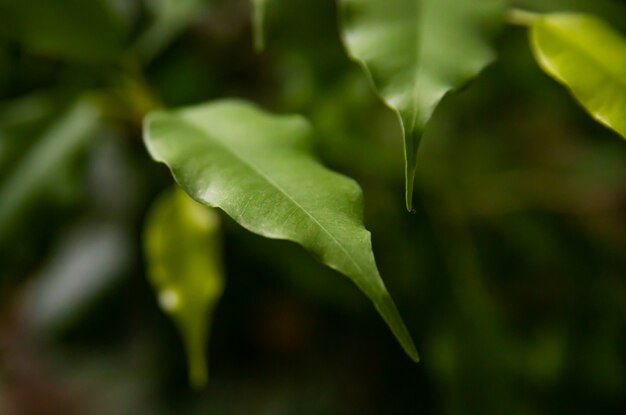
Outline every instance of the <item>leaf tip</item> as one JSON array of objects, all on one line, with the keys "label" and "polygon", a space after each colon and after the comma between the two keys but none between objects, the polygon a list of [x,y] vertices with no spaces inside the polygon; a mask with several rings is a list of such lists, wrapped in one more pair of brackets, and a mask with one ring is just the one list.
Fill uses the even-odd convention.
[{"label": "leaf tip", "polygon": [[410,125],[400,113],[398,113],[403,131],[405,164],[405,196],[406,208],[409,213],[414,213],[413,202],[414,185],[417,166],[417,156],[418,150],[423,134],[423,128],[415,128],[415,126],[409,127]]},{"label": "leaf tip", "polygon": [[413,203],[414,186],[415,170],[407,169],[405,180],[405,202],[407,211],[412,214],[416,213]]},{"label": "leaf tip", "polygon": [[411,336],[399,313],[397,308],[389,293],[385,290],[373,303],[386,323],[409,358],[415,362],[419,362],[419,355]]},{"label": "leaf tip", "polygon": [[413,197],[412,193],[412,189],[409,188],[407,183],[407,187],[405,193],[405,202],[406,208],[409,213],[415,213],[415,211],[413,207],[412,198]]},{"label": "leaf tip", "polygon": [[402,347],[409,358],[415,363],[419,363],[420,359],[419,354],[415,345],[407,330],[405,334],[400,341]]},{"label": "leaf tip", "polygon": [[205,365],[196,365],[198,366],[193,366],[189,368],[189,383],[191,387],[195,390],[199,390],[205,388],[208,384],[208,371]]}]

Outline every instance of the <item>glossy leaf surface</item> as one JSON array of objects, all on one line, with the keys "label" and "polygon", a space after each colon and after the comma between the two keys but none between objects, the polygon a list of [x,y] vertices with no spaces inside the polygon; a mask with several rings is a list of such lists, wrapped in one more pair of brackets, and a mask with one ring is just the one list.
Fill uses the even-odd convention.
[{"label": "glossy leaf surface", "polygon": [[619,133],[622,137],[626,137],[626,39],[601,19],[589,15],[568,13],[539,16],[533,20],[530,29],[531,46],[536,59],[543,70],[549,75],[568,88],[574,96],[590,114],[597,121]]},{"label": "glossy leaf surface", "polygon": [[412,194],[418,145],[426,125],[435,109],[446,93],[461,86],[476,75],[493,60],[494,54],[489,42],[493,30],[501,19],[501,1],[494,0],[340,0],[342,28],[344,42],[351,57],[362,65],[370,77],[375,87],[388,106],[397,112],[403,128],[405,147],[406,201],[408,210],[412,210]]},{"label": "glossy leaf surface", "polygon": [[418,359],[412,340],[378,272],[372,251],[370,234],[362,225],[363,202],[361,189],[353,180],[326,169],[312,157],[310,149],[311,126],[300,116],[273,116],[241,101],[222,101],[177,111],[151,113],[145,123],[145,142],[153,158],[168,165],[178,183],[196,200],[222,209],[246,229],[269,238],[291,240],[302,245],[327,265],[346,275],[369,297],[411,358]]},{"label": "glossy leaf surface", "polygon": [[176,323],[181,333],[186,346],[191,384],[197,388],[207,383],[207,367],[205,353],[208,336],[209,325],[213,309],[222,293],[224,284],[221,263],[221,253],[219,239],[219,217],[215,211],[194,201],[181,190],[177,188],[163,194],[153,205],[147,219],[144,236],[144,246],[149,278],[158,296],[160,306]]}]

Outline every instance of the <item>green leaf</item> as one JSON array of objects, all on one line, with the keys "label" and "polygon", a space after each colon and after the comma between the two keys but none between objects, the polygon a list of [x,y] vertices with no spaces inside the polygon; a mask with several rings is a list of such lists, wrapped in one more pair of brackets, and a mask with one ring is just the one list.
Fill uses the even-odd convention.
[{"label": "green leaf", "polygon": [[90,141],[100,122],[100,115],[98,110],[90,101],[83,99],[74,104],[63,116],[50,127],[0,184],[0,242],[8,236],[18,217],[37,194],[45,189],[50,180],[65,164],[69,160]]},{"label": "green leaf", "polygon": [[222,293],[224,285],[221,262],[221,252],[218,233],[220,220],[217,212],[199,204],[190,198],[181,190],[177,188],[166,192],[158,198],[149,212],[144,233],[144,246],[148,269],[148,276],[157,293],[160,306],[176,323],[182,335],[186,347],[189,369],[190,383],[195,387],[205,386],[208,378],[205,351],[208,338],[208,329],[214,307]]},{"label": "green leaf", "polygon": [[533,53],[541,68],[550,76],[568,88],[575,97],[594,119],[626,138],[626,39],[601,19],[590,15],[567,13],[542,15],[532,20],[530,28],[530,40]]},{"label": "green leaf", "polygon": [[38,331],[52,334],[56,331],[65,329],[81,320],[92,306],[100,300],[103,293],[113,287],[132,266],[135,256],[134,234],[118,224],[101,222],[96,219],[81,220],[70,226],[64,225],[62,234],[54,243],[51,253],[35,276],[28,290],[26,313],[29,322]]},{"label": "green leaf", "polygon": [[251,0],[252,4],[252,22],[254,41],[254,47],[257,52],[258,53],[263,51],[265,46],[265,21],[266,7],[268,0]]},{"label": "green leaf", "polygon": [[144,63],[149,62],[162,51],[182,32],[188,27],[189,23],[201,13],[206,5],[204,0],[153,0],[148,3],[152,17],[152,21],[145,32],[141,35],[135,47],[139,55]]},{"label": "green leaf", "polygon": [[446,93],[461,86],[474,77],[495,57],[489,42],[490,37],[501,20],[502,10],[501,0],[340,0],[341,10],[342,33],[349,55],[362,65],[380,95],[391,109],[395,110],[402,124],[405,146],[406,201],[408,211],[412,209],[412,195],[418,146],[425,127],[435,109]]},{"label": "green leaf", "polygon": [[109,60],[117,56],[123,48],[123,24],[111,9],[109,4],[103,0],[0,0],[0,33],[22,43],[31,50],[72,60],[94,62]]},{"label": "green leaf", "polygon": [[269,238],[290,240],[300,244],[314,254],[325,264],[349,277],[371,300],[411,358],[417,361],[418,357],[410,336],[377,270],[371,246],[370,234],[362,225],[363,202],[361,189],[353,180],[323,168],[311,155],[311,126],[300,116],[272,116],[244,102],[227,100],[171,112],[160,111],[150,114],[145,123],[145,142],[153,158],[168,165],[177,181],[193,198],[202,203],[221,208],[246,229]]}]

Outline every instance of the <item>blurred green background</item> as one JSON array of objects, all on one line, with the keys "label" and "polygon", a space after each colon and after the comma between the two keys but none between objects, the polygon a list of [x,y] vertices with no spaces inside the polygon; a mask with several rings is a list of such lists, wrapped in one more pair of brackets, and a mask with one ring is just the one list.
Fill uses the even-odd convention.
[{"label": "blurred green background", "polygon": [[[333,0],[271,0],[267,7],[267,51],[253,53],[248,0],[0,0],[0,414],[243,414],[291,415],[324,414],[626,414],[626,145],[622,139],[591,120],[563,89],[541,72],[531,58],[524,28],[504,27],[498,39],[499,60],[467,88],[444,99],[422,142],[417,176],[416,215],[404,212],[401,134],[395,115],[378,100],[358,66],[347,59],[337,31],[336,7]],[[365,190],[365,224],[371,232],[379,268],[421,352],[421,363],[411,364],[372,307],[347,279],[323,267],[296,245],[251,235],[222,214],[226,291],[215,312],[209,355],[211,380],[207,388],[195,392],[188,387],[183,347],[173,323],[161,312],[147,279],[140,241],[146,212],[158,193],[173,183],[166,169],[150,160],[141,140],[141,121],[146,112],[159,106],[176,107],[226,97],[243,97],[276,112],[299,112],[315,125],[317,153],[327,166],[355,178]],[[600,15],[626,34],[626,4],[615,0],[526,0],[511,3],[534,11],[581,10]]]}]

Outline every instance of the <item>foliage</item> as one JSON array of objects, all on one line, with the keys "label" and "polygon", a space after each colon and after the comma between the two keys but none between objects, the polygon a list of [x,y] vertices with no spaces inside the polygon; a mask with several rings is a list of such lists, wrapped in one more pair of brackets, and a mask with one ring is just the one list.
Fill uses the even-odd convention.
[{"label": "foliage", "polygon": [[624,77],[626,70],[626,40],[602,20],[592,16],[581,14],[554,14],[533,19],[530,31],[532,48],[538,62],[546,72],[558,81],[569,87],[574,95],[596,120],[626,137],[626,122],[622,115],[626,109]]},{"label": "foliage", "polygon": [[417,159],[418,146],[424,130],[436,107],[447,92],[463,85],[478,74],[495,57],[488,40],[501,16],[501,0],[400,0],[382,1],[341,0],[342,32],[348,51],[353,58],[361,63],[386,103],[396,111],[402,124],[404,143],[406,188],[405,193],[407,209],[412,211],[412,196]]},{"label": "foliage", "polygon": [[[622,49],[626,7],[616,0],[445,0],[56,0],[0,1],[0,368],[0,413],[217,413],[353,414],[398,413],[621,413],[626,395],[625,240],[626,146],[614,133],[623,134]],[[345,274],[373,301],[410,356],[416,357],[410,330],[423,360],[416,366],[405,358],[363,297],[329,267]],[[201,393],[189,393],[185,376],[197,387],[205,382],[208,332],[211,338],[211,380]],[[590,114],[588,118],[550,76],[563,84]]]},{"label": "foliage", "polygon": [[1,31],[7,36],[13,38],[32,50],[41,53],[61,56],[68,59],[81,61],[98,62],[115,59],[122,52],[123,42],[123,30],[121,21],[113,12],[105,0],[64,0],[53,2],[46,0],[36,0],[22,1],[0,0],[0,9],[3,19]]},{"label": "foliage", "polygon": [[362,192],[354,181],[323,169],[308,153],[311,128],[301,117],[272,117],[242,102],[226,101],[187,109],[173,113],[152,113],[146,121],[146,144],[153,158],[168,165],[178,183],[195,199],[210,206],[221,208],[248,230],[269,238],[291,240],[304,246],[324,263],[348,276],[371,300],[412,359],[419,360],[411,338],[378,272],[371,247],[370,235],[362,225]]},{"label": "foliage", "polygon": [[203,207],[192,200],[182,191],[175,189],[162,195],[153,206],[147,220],[145,234],[145,253],[149,266],[148,275],[157,293],[160,304],[164,311],[171,315],[177,324],[185,341],[188,358],[190,382],[197,387],[205,386],[207,379],[205,354],[209,316],[222,293],[224,284],[221,266],[218,231],[219,225],[219,216],[214,212]]},{"label": "foliage", "polygon": [[71,108],[38,140],[37,145],[32,147],[28,155],[22,159],[0,189],[0,197],[2,201],[0,208],[0,240],[7,238],[11,226],[20,210],[29,203],[30,199],[42,189],[50,179],[50,174],[64,165],[85,143],[89,136],[97,126],[98,120],[97,110],[87,102],[79,102]]}]

